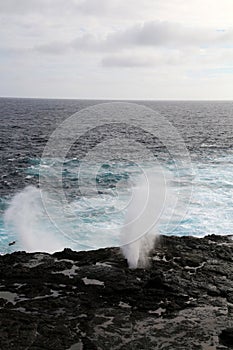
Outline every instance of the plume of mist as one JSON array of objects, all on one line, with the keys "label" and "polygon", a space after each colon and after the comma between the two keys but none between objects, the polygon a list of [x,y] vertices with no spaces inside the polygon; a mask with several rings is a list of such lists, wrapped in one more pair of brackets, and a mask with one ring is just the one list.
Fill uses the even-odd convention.
[{"label": "plume of mist", "polygon": [[140,177],[135,185],[132,189],[132,197],[127,209],[127,212],[125,218],[125,223],[121,231],[121,250],[128,262],[129,268],[145,267],[148,263],[148,256],[151,250],[153,249],[156,238],[159,234],[157,230],[156,225],[162,213],[165,201],[166,193],[165,181],[162,172],[157,172],[155,173],[144,173],[144,175]]},{"label": "plume of mist", "polygon": [[45,220],[46,214],[44,211],[43,204],[41,200],[40,190],[33,186],[28,186],[13,197],[8,208],[5,213],[4,220],[6,226],[13,229],[16,233],[21,246],[28,252],[33,252],[37,251],[54,253],[53,252],[63,249],[63,245],[53,233],[48,231],[43,225]]}]

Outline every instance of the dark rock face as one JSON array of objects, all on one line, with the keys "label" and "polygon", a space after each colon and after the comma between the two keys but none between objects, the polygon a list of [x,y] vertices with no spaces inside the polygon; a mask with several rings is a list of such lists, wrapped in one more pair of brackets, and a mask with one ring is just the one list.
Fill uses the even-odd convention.
[{"label": "dark rock face", "polygon": [[233,328],[226,328],[228,329],[224,329],[220,335],[221,342],[226,345],[233,348]]},{"label": "dark rock face", "polygon": [[230,237],[208,236],[201,239],[190,237],[168,237],[162,236],[151,253],[150,266],[146,269],[130,270],[118,247],[86,252],[75,252],[68,249],[51,255],[39,253],[29,254],[18,252],[0,257],[0,350],[31,350],[76,350],[153,349],[208,350],[233,349],[233,242]]}]

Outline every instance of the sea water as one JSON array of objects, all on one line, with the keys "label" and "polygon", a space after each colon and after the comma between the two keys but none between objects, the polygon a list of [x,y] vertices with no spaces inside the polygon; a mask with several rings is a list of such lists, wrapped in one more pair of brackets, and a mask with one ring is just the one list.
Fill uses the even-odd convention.
[{"label": "sea water", "polygon": [[[137,161],[132,161],[130,154],[130,146],[135,147],[132,141],[129,146],[124,148],[121,160],[111,159],[102,162],[96,158],[85,169],[85,193],[80,193],[79,170],[87,142],[94,150],[102,142],[101,134],[109,135],[109,129],[99,129],[92,135],[86,134],[67,155],[65,161],[58,158],[52,160],[41,159],[44,148],[52,132],[68,117],[83,108],[96,105],[102,101],[11,99],[0,98],[1,135],[0,230],[0,252],[5,253],[17,250],[53,252],[68,247],[78,250],[86,250],[109,246],[116,246],[130,242],[122,240],[122,233],[130,238],[130,231],[142,233],[146,234],[151,211],[159,202],[163,206],[161,215],[157,215],[152,231],[158,234],[192,235],[200,237],[209,234],[229,235],[233,233],[233,207],[232,203],[233,191],[233,154],[232,150],[233,134],[233,102],[136,102],[141,105],[149,107],[167,119],[178,131],[184,141],[192,163],[184,164],[177,174],[177,165],[160,142],[152,137],[140,135],[143,145],[153,151],[156,161],[149,161],[141,152]],[[165,200],[162,194],[153,194],[153,199],[146,208],[144,219],[134,226],[127,226],[128,217],[137,212],[143,202],[142,198],[147,188],[142,177],[142,169],[146,169],[150,175],[152,192],[162,188],[166,190]],[[54,185],[58,178],[59,162],[63,162],[62,167],[62,183],[67,200],[64,206],[55,188],[49,189],[39,187],[39,178],[47,174],[54,179]],[[122,135],[128,136],[130,131],[124,128],[120,130],[111,128],[111,137]],[[166,187],[161,186],[161,173],[166,179]],[[127,109],[124,116],[126,124],[128,120]],[[93,180],[94,176],[95,189],[92,188]],[[175,205],[179,196],[179,206]],[[90,117],[90,129],[93,123]],[[15,245],[8,245],[15,240]],[[92,170],[98,168],[97,174]]]}]

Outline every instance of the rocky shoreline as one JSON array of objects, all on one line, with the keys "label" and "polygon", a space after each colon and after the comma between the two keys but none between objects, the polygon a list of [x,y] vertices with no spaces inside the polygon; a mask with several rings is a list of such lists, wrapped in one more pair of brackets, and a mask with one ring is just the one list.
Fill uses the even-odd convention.
[{"label": "rocky shoreline", "polygon": [[69,249],[54,254],[15,252],[0,257],[0,350],[40,350],[76,350],[153,349],[208,350],[233,349],[233,241],[231,237],[223,237],[211,235],[200,239],[191,237],[160,237],[150,255],[150,263],[147,269],[129,269],[126,262],[118,248],[109,248],[86,252],[76,252]]}]

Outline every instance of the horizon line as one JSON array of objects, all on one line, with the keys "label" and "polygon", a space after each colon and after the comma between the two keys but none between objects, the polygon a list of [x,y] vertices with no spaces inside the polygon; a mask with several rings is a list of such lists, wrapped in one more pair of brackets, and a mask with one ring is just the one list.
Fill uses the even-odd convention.
[{"label": "horizon line", "polygon": [[37,97],[25,96],[0,96],[1,100],[2,98],[11,99],[38,99],[43,100],[41,99],[50,100],[71,100],[98,101],[151,101],[158,102],[162,101],[166,102],[172,101],[176,102],[180,101],[185,102],[206,102],[210,101],[215,102],[233,102],[233,99],[178,99],[174,98],[170,99],[163,98],[159,99],[153,98],[105,98],[92,98],[84,97],[86,98],[70,97]]}]

